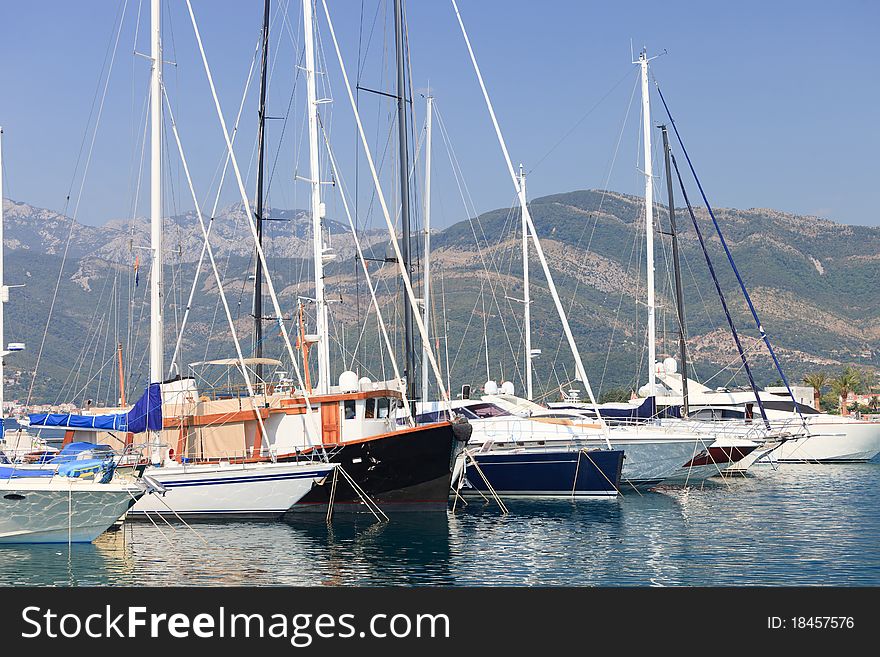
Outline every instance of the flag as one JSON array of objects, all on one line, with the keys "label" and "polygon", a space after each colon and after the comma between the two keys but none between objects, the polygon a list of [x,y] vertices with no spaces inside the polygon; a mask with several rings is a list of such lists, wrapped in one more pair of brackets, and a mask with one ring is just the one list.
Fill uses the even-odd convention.
[{"label": "flag", "polygon": [[135,263],[134,261],[135,284],[137,288],[139,285],[139,254],[136,254]]}]

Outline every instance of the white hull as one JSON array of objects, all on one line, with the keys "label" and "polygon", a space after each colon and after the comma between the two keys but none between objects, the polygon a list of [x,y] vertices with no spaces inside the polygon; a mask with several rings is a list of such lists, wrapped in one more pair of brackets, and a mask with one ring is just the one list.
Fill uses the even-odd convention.
[{"label": "white hull", "polygon": [[668,479],[681,469],[681,466],[705,448],[701,440],[653,440],[646,438],[623,441],[614,441],[613,446],[624,450],[625,454],[624,464],[621,476],[621,489],[624,493],[626,485],[641,487],[658,484]]},{"label": "white hull", "polygon": [[[880,423],[867,422],[830,414],[812,412],[805,414],[809,437],[786,441],[780,448],[767,454],[765,458],[785,462],[861,462],[870,460],[880,453]],[[755,427],[758,431],[762,430],[754,393],[742,390],[713,391],[689,379],[691,413],[698,418],[702,415],[723,418],[736,413],[745,418],[747,410],[753,417],[752,423],[745,423],[742,419],[720,420],[716,424],[733,427]],[[774,431],[780,430],[797,434],[803,433],[801,420],[787,394],[782,395],[760,390],[760,398],[765,404],[765,411]],[[674,374],[661,377],[673,392],[670,396],[656,398],[659,407],[681,405],[681,376]],[[809,399],[800,398],[799,403],[807,406],[812,403],[812,391],[808,389]]]},{"label": "white hull", "polygon": [[679,468],[677,472],[665,480],[663,484],[683,484],[692,485],[699,484],[709,478],[721,474],[725,469],[725,465],[714,464],[709,464]]},{"label": "white hull", "polygon": [[729,467],[749,458],[753,452],[763,450],[764,445],[751,440],[727,436],[723,436],[714,440],[709,447],[670,477],[664,483],[684,484],[688,485],[699,483],[713,476],[723,476]]},{"label": "white hull", "polygon": [[780,442],[770,442],[763,445],[742,459],[728,466],[724,471],[726,473],[744,473],[753,465],[764,457],[771,455],[775,452],[780,445]]},{"label": "white hull", "polygon": [[788,441],[768,456],[780,462],[862,462],[870,460],[880,453],[880,423],[866,422],[825,415],[809,417],[808,424],[810,436]]},{"label": "white hull", "polygon": [[171,518],[179,516],[185,519],[198,518],[279,518],[311,490],[313,483],[319,482],[333,470],[334,465],[323,463],[272,463],[172,465],[148,468],[145,475],[161,484],[167,491],[163,494],[159,493],[143,497],[130,511],[128,517],[132,519],[158,514]]},{"label": "white hull", "polygon": [[48,543],[91,542],[115,523],[145,491],[142,486],[129,482],[112,482],[104,484],[63,477],[54,477],[50,479],[13,479],[0,481],[0,543]]},{"label": "white hull", "polygon": [[[624,450],[625,456],[621,479],[621,492],[635,487],[642,488],[658,484],[677,473],[681,467],[714,442],[714,438],[709,438],[690,432],[678,432],[654,426],[634,426],[623,428],[613,428],[610,433],[611,448]],[[471,420],[474,430],[469,445],[478,451],[485,446],[517,444],[527,447],[539,445],[554,446],[572,445],[573,449],[586,448],[605,448],[607,444],[601,431],[580,426],[519,418],[499,419],[489,420]]]}]

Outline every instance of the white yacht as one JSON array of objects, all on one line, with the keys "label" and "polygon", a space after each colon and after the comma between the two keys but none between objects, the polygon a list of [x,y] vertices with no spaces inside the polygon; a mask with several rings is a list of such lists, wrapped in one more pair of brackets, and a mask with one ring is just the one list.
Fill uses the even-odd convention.
[{"label": "white yacht", "polygon": [[[479,452],[485,452],[495,447],[545,448],[550,446],[567,447],[575,451],[584,448],[606,448],[609,442],[613,449],[622,449],[625,453],[621,477],[621,491],[649,488],[679,476],[682,470],[694,482],[722,472],[730,459],[724,457],[721,451],[711,449],[715,440],[693,432],[652,425],[638,425],[622,427],[609,426],[607,437],[600,424],[574,411],[552,410],[514,395],[511,382],[506,382],[500,391],[491,383],[485,388],[489,393],[478,399],[462,399],[451,402],[453,410],[467,418],[474,430],[467,446]],[[431,419],[442,416],[444,411],[438,403],[420,404],[420,418]],[[749,451],[758,446],[754,443],[743,441],[742,448]]]},{"label": "white yacht", "polygon": [[[184,381],[162,384],[152,384],[131,410],[121,413],[83,415],[63,414],[34,414],[30,416],[30,427],[46,427],[65,430],[63,453],[73,445],[104,445],[106,450],[129,455],[134,462],[142,461],[144,455],[151,460],[143,475],[158,490],[157,494],[144,497],[128,512],[130,518],[142,518],[152,514],[189,519],[218,518],[279,518],[311,491],[314,486],[322,483],[335,466],[322,459],[305,457],[284,462],[273,461],[268,457],[248,458],[247,439],[244,422],[234,424],[227,422],[204,432],[193,429],[199,442],[218,441],[218,457],[207,459],[175,458],[174,445],[180,448],[180,435],[186,437],[189,430],[178,425],[166,427],[169,418],[163,418],[163,403],[174,414],[182,393],[188,389]],[[148,431],[159,439],[155,442],[139,445],[134,442],[136,436]]]},{"label": "white yacht", "polygon": [[[782,441],[767,452],[762,458],[783,462],[863,462],[871,460],[880,452],[880,423],[866,421],[820,412],[811,406],[812,388],[805,395],[795,388],[797,407],[787,391],[773,392],[763,388],[759,394],[772,430],[788,433],[791,437]],[[750,427],[762,424],[755,393],[750,389],[711,389],[688,378],[690,417],[715,425],[728,424]],[[658,375],[667,391],[656,398],[659,408],[676,408],[682,405],[681,374],[658,371]]]},{"label": "white yacht", "polygon": [[46,477],[30,476],[0,478],[0,543],[46,543],[91,542],[118,521],[145,492],[144,485],[131,478],[113,478],[109,482],[59,474]]}]

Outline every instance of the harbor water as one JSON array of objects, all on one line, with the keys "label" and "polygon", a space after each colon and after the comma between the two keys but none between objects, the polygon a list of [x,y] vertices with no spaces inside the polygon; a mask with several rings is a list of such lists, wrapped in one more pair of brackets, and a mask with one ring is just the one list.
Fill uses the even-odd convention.
[{"label": "harbor water", "polygon": [[642,494],[628,493],[616,499],[567,501],[509,501],[509,516],[480,500],[448,512],[399,514],[388,523],[376,523],[371,516],[337,515],[329,526],[322,515],[296,516],[285,522],[243,522],[170,526],[162,521],[126,523],[121,529],[105,533],[93,545],[0,545],[0,585],[66,586],[271,585],[601,586],[880,585],[880,462],[866,464],[765,466],[753,468],[748,475],[689,489],[667,488]]}]

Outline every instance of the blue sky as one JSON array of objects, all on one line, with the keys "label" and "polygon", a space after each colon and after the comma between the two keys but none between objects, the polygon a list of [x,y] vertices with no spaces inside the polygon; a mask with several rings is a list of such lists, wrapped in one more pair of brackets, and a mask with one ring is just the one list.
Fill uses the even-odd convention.
[{"label": "blue sky", "polygon": [[[460,7],[514,160],[526,164],[530,196],[603,186],[641,195],[643,182],[638,171],[639,108],[629,44],[666,54],[651,63],[714,205],[730,207],[768,207],[856,224],[880,225],[875,198],[880,131],[875,125],[880,98],[874,50],[880,24],[880,4],[871,1],[681,2],[531,2],[508,0],[460,0]],[[70,190],[76,200],[93,125],[88,118],[123,7],[126,13],[77,219],[87,224],[146,213],[146,176],[136,208],[134,204],[149,63],[131,51],[147,52],[148,0],[41,1],[3,4],[0,20],[0,121],[5,129],[6,196],[61,211]],[[513,191],[449,1],[410,0],[408,10],[414,87],[431,88],[476,211],[512,205]],[[184,2],[164,2],[165,32],[166,82],[200,198],[211,199],[214,176],[224,148]],[[290,102],[301,44],[299,0],[275,0],[269,114],[289,118],[270,122],[268,134],[270,161],[278,160],[270,190],[271,204],[280,207],[304,207],[306,189],[292,177],[307,172],[301,84]],[[255,0],[192,0],[228,122],[235,115],[259,33],[263,4]],[[329,4],[350,75],[356,77],[360,42],[362,86],[394,91],[391,0],[330,0]],[[322,106],[347,187],[355,188],[355,132],[326,23],[318,5],[332,106]],[[391,201],[395,197],[389,143],[394,107],[389,100],[361,94],[361,108]],[[442,138],[435,133],[434,219],[439,225],[459,220],[466,214]],[[257,96],[253,82],[235,150],[246,171],[253,152]],[[174,150],[169,155],[167,212],[192,208]],[[358,183],[360,210],[370,206],[370,187],[361,156]],[[220,197],[224,204],[238,199],[236,188],[227,183]],[[424,101],[415,97],[416,133],[424,117]],[[328,214],[341,218],[341,206],[328,195]],[[653,97],[655,121],[663,110]]]}]

